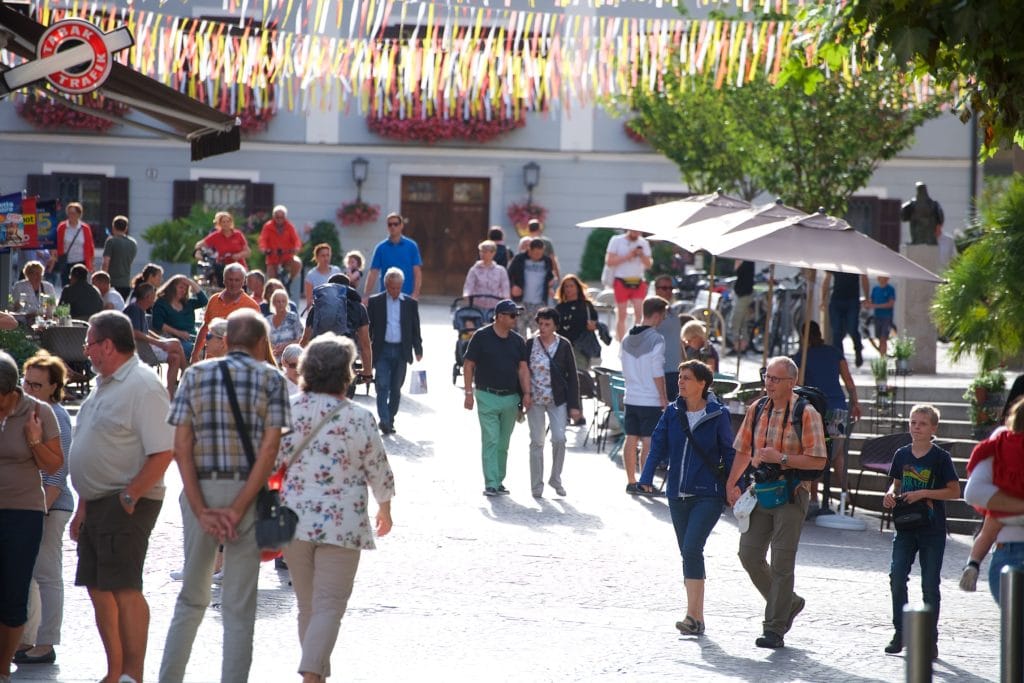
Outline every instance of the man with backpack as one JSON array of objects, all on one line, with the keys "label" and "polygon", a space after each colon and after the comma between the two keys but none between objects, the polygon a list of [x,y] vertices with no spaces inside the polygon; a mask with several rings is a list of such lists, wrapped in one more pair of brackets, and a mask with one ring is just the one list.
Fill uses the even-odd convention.
[{"label": "man with backpack", "polygon": [[[764,378],[767,397],[761,399],[748,410],[734,443],[736,454],[727,484],[728,501],[732,505],[740,496],[739,479],[749,468],[753,468],[754,487],[758,503],[750,515],[748,528],[741,535],[739,557],[752,582],[766,600],[763,635],[754,642],[759,647],[774,649],[784,647],[784,637],[805,605],[805,600],[794,592],[795,559],[810,494],[807,482],[819,476],[827,461],[825,438],[821,415],[810,402],[794,391],[798,373],[796,365],[787,356],[770,359]],[[771,565],[765,560],[769,545],[771,549]]]},{"label": "man with backpack", "polygon": [[315,337],[328,331],[351,338],[356,344],[360,354],[361,370],[358,374],[360,381],[369,382],[372,378],[373,358],[369,330],[369,319],[366,307],[362,304],[361,295],[350,286],[350,281],[346,275],[338,273],[332,276],[327,283],[313,289],[312,303],[305,322],[305,329],[300,344],[304,347]]}]

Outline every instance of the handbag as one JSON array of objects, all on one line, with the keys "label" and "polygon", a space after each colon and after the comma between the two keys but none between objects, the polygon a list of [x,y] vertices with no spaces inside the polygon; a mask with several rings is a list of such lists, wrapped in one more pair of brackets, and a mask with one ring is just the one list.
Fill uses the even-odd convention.
[{"label": "handbag", "polygon": [[[927,500],[920,500],[913,503],[902,503],[898,501],[892,512],[893,523],[897,531],[911,531],[925,528],[931,525],[934,515],[934,510]],[[935,472],[934,466],[925,488],[928,489],[932,488]]]},{"label": "handbag", "polygon": [[[257,494],[256,509],[255,537],[258,548],[268,550],[279,550],[290,542],[294,537],[299,517],[293,510],[281,504],[279,492],[264,485]],[[240,433],[242,445],[251,470],[254,466],[255,459],[251,436],[243,419],[232,379],[226,361],[220,361],[219,364],[238,432]]]},{"label": "handbag", "polygon": [[[577,346],[580,352],[589,359],[600,358],[601,354],[601,348],[595,330],[585,330],[583,334],[577,339]],[[587,322],[591,321],[590,310],[589,305],[584,305],[587,312]]]}]

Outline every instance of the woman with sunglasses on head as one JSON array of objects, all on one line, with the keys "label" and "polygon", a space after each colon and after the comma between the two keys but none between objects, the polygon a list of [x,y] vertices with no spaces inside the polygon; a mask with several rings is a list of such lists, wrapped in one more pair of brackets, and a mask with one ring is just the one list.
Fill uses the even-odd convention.
[{"label": "woman with sunglasses on head", "polygon": [[298,344],[290,344],[284,348],[281,358],[282,370],[288,383],[289,396],[293,396],[300,391],[298,367],[303,348]]},{"label": "woman with sunglasses on head", "polygon": [[[16,664],[52,664],[56,658],[54,645],[59,644],[64,601],[62,559],[63,533],[74,511],[74,501],[67,484],[68,464],[66,460],[54,474],[41,473],[47,513],[44,518],[43,534],[34,568],[29,598],[28,621],[14,658]],[[70,415],[61,404],[66,377],[66,369],[61,359],[41,350],[24,362],[22,386],[25,394],[49,405],[56,415],[63,454],[69,453],[72,439],[72,427]]]}]

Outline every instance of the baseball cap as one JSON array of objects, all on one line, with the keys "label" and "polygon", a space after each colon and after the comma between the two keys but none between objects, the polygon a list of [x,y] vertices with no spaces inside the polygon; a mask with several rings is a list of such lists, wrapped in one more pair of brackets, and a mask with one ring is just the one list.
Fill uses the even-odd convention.
[{"label": "baseball cap", "polygon": [[748,530],[750,522],[750,516],[757,504],[757,500],[752,486],[744,491],[736,502],[733,507],[733,514],[737,521],[738,528],[741,533],[745,533]]},{"label": "baseball cap", "polygon": [[499,302],[494,308],[495,315],[502,314],[507,314],[518,315],[523,312],[523,308],[516,305],[511,299],[506,299]]}]

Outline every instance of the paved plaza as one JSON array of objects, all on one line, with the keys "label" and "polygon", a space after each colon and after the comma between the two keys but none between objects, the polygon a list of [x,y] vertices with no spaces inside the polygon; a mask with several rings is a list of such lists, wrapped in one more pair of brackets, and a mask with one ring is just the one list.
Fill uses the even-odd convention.
[{"label": "paved plaza", "polygon": [[[424,343],[430,393],[404,399],[396,424],[398,433],[385,439],[396,479],[393,532],[364,554],[333,659],[334,681],[454,680],[459,681],[853,681],[903,681],[905,658],[882,653],[891,635],[888,572],[892,532],[879,533],[874,517],[864,532],[834,531],[806,524],[798,558],[796,589],[808,601],[781,651],[757,649],[764,603],[747,578],[736,555],[739,536],[730,512],[725,514],[709,539],[705,637],[681,638],[673,624],[685,615],[680,560],[665,500],[626,496],[622,466],[583,442],[585,428],[572,428],[563,480],[568,495],[559,499],[549,487],[541,501],[530,497],[527,426],[516,426],[509,460],[508,497],[484,498],[476,415],[464,410],[462,390],[450,384],[455,336],[445,306],[424,306]],[[999,614],[983,580],[974,595],[958,591],[957,582],[971,539],[954,535],[947,544],[936,680],[967,682],[999,679]],[[154,533],[146,566],[145,593],[153,610],[145,679],[154,682],[179,585],[168,574],[181,566],[180,482],[173,464],[168,476],[169,493]],[[250,680],[258,683],[297,680],[296,608],[286,575],[265,562],[261,573],[255,653]],[[85,589],[72,587],[76,547],[65,539],[67,585],[64,628],[56,666],[24,666],[13,675],[14,681],[96,681],[104,674],[104,659]],[[218,680],[223,629],[217,609],[210,609],[199,633],[185,680],[204,683]],[[921,599],[917,568],[911,576],[911,601]],[[373,400],[361,388],[357,400],[372,410]]]}]

